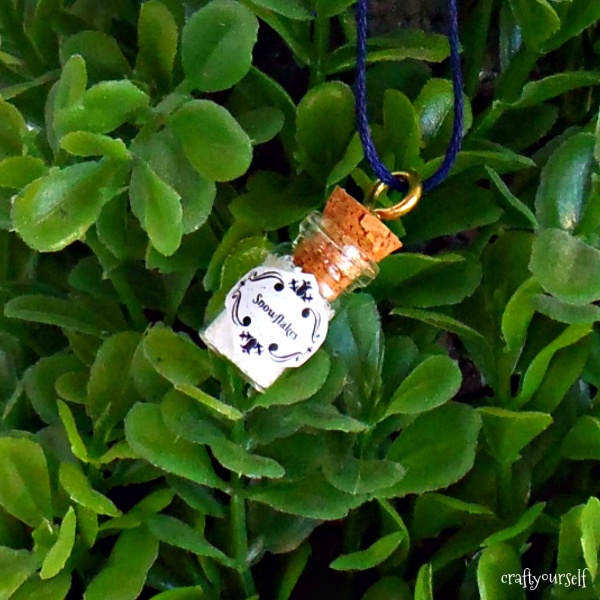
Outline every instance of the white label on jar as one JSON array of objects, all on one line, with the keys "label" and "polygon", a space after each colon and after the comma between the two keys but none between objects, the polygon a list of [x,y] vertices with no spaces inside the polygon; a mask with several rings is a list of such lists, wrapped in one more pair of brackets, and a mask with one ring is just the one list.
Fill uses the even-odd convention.
[{"label": "white label on jar", "polygon": [[320,294],[315,276],[298,271],[288,271],[272,267],[257,267],[243,277],[229,293],[225,302],[225,310],[207,329],[202,336],[208,345],[231,360],[260,388],[266,388],[277,379],[286,368],[301,366],[318,350],[326,338],[330,313],[329,305]]}]

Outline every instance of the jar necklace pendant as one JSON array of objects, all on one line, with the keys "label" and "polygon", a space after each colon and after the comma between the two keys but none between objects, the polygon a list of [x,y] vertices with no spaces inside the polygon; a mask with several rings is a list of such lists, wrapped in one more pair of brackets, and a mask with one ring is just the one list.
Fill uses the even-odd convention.
[{"label": "jar necklace pendant", "polygon": [[[226,296],[224,310],[199,334],[208,347],[234,363],[256,389],[262,391],[274,383],[287,368],[300,366],[316,353],[325,340],[329,322],[334,314],[330,304],[342,294],[367,285],[375,278],[379,271],[377,263],[403,245],[381,219],[397,218],[415,207],[421,195],[421,185],[417,175],[411,172],[395,174],[407,179],[411,185],[410,193],[399,203],[391,208],[370,210],[339,187],[335,188],[322,213],[312,212],[300,225],[300,232],[293,244],[293,254],[283,257],[269,256],[265,262],[245,275]],[[370,196],[374,203],[388,187],[379,181]]]},{"label": "jar necklace pendant", "polygon": [[[403,245],[383,221],[397,219],[408,213],[418,204],[423,191],[431,190],[444,180],[453,165],[459,150],[462,136],[462,97],[456,0],[449,0],[450,16],[450,43],[454,96],[454,119],[452,135],[443,163],[437,171],[424,183],[414,171],[390,172],[380,159],[372,141],[366,110],[367,0],[359,0],[357,8],[357,80],[355,84],[358,127],[365,155],[378,178],[367,198],[366,206],[360,203],[340,187],[335,188],[322,213],[312,212],[300,225],[300,232],[293,244],[292,254],[283,257],[270,255],[262,265],[251,270],[228,292],[224,307],[217,316],[199,335],[207,346],[233,363],[257,391],[263,391],[272,385],[288,368],[299,367],[312,357],[325,341],[329,322],[335,314],[330,304],[342,294],[367,285],[375,278],[379,270],[376,264]],[[391,207],[375,208],[376,201],[391,187],[405,194],[400,202]]]}]

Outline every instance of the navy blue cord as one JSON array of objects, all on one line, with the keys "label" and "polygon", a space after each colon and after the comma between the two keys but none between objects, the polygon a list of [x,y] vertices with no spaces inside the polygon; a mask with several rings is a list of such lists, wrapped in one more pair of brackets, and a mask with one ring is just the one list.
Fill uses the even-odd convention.
[{"label": "navy blue cord", "polygon": [[[377,177],[391,188],[403,192],[407,191],[406,184],[391,173],[383,163],[377,152],[372,138],[367,114],[366,87],[368,4],[368,0],[358,0],[356,15],[357,29],[357,68],[355,89],[357,120],[357,124],[365,155]],[[450,30],[448,34],[450,46],[450,53],[454,99],[453,124],[451,139],[442,163],[436,172],[423,183],[423,191],[428,192],[435,188],[446,178],[454,163],[461,148],[463,123],[463,86],[459,50],[460,46],[458,24],[457,0],[449,0]]]}]

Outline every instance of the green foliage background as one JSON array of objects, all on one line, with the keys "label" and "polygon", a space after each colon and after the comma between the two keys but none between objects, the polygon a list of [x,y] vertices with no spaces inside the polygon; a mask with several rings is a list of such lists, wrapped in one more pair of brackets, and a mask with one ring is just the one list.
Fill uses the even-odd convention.
[{"label": "green foliage background", "polygon": [[[598,113],[600,74],[600,3],[589,0],[464,0],[460,6],[467,113],[463,149],[449,179],[396,226],[406,249],[381,263],[381,274],[370,287],[341,301],[324,349],[263,394],[252,392],[233,368],[201,348],[196,331],[216,314],[230,286],[278,244],[294,237],[298,223],[340,183],[358,195],[372,184],[354,126],[353,76],[355,31],[351,0],[83,0],[0,0],[0,359],[0,599],[175,600],[340,598],[344,599],[598,599],[600,412],[600,201]],[[369,38],[369,98],[374,138],[389,169],[416,168],[425,178],[438,167],[451,131],[452,93],[447,71],[448,43],[443,35],[405,29]],[[543,582],[534,592],[502,583],[501,576],[527,567],[535,574],[588,572],[586,589]]]}]

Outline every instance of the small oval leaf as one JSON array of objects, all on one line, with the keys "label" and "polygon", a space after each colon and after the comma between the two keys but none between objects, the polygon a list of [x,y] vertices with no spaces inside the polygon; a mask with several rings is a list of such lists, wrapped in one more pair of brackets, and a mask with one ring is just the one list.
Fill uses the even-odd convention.
[{"label": "small oval leaf", "polygon": [[186,156],[200,175],[214,181],[229,181],[243,175],[250,165],[252,154],[251,140],[239,124],[225,108],[209,100],[195,100],[188,103],[173,115],[171,125],[183,145]]},{"label": "small oval leaf", "polygon": [[185,26],[182,36],[182,60],[186,77],[194,88],[206,92],[213,92],[227,89],[242,79],[250,69],[252,58],[252,50],[257,39],[258,21],[252,13],[240,3],[232,0],[214,0],[193,15]]}]

